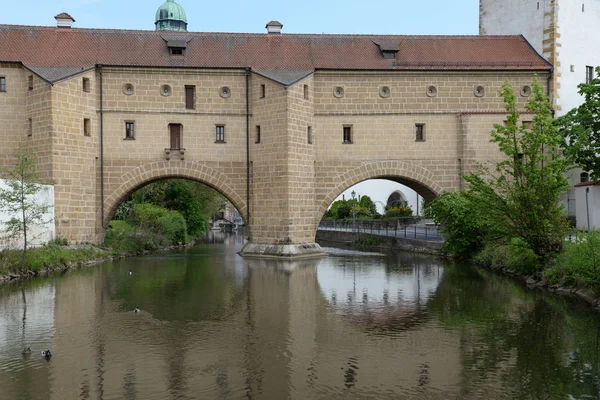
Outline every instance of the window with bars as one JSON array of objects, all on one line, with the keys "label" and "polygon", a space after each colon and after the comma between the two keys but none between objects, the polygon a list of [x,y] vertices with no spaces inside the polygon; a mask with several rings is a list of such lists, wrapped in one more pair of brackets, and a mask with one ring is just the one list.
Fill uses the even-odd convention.
[{"label": "window with bars", "polygon": [[225,126],[223,125],[216,125],[216,140],[215,138],[216,143],[225,143]]},{"label": "window with bars", "polygon": [[415,124],[415,141],[420,142],[425,141],[425,124]]},{"label": "window with bars", "polygon": [[353,137],[352,126],[348,125],[344,126],[343,127],[343,143],[346,144],[352,144],[353,142]]},{"label": "window with bars", "polygon": [[136,139],[135,138],[135,125],[134,121],[126,121],[125,124],[125,138],[123,139],[130,140]]}]

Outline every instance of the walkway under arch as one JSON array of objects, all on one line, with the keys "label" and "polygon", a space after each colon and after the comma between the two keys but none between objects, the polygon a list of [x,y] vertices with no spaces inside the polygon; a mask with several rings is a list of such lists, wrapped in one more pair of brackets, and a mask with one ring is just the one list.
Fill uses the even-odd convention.
[{"label": "walkway under arch", "polygon": [[370,179],[389,179],[412,188],[416,191],[424,198],[426,202],[434,199],[443,189],[435,180],[434,174],[430,171],[422,167],[407,162],[390,160],[392,161],[384,161],[364,163],[349,170],[338,178],[335,185],[331,186],[322,200],[315,219],[317,225],[328,208],[335,199],[346,189],[360,182]]}]

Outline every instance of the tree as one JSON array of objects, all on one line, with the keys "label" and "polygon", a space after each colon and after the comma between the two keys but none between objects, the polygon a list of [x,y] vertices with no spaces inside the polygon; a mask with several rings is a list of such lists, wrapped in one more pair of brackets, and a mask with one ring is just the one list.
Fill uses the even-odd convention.
[{"label": "tree", "polygon": [[371,196],[365,195],[360,196],[359,206],[364,209],[368,210],[368,216],[371,217],[378,215],[377,209],[375,204],[370,197]]},{"label": "tree", "polygon": [[14,155],[16,162],[13,167],[4,171],[7,180],[5,181],[7,188],[0,191],[0,208],[10,216],[10,220],[5,223],[5,232],[12,238],[23,238],[21,269],[25,270],[26,255],[29,243],[31,239],[30,228],[50,222],[45,218],[52,205],[41,202],[38,195],[42,189],[37,172],[37,161],[33,154],[28,149],[21,147],[16,150]]},{"label": "tree", "polygon": [[568,183],[564,175],[569,166],[566,159],[557,155],[556,150],[561,143],[561,136],[552,118],[552,109],[541,84],[534,78],[532,94],[526,108],[534,116],[530,127],[521,124],[514,91],[509,83],[505,83],[501,91],[508,117],[504,125],[496,124],[491,133],[491,142],[496,143],[503,157],[492,169],[481,165],[479,173],[472,173],[463,177],[471,185],[466,194],[476,200],[472,203],[482,211],[475,214],[484,218],[484,223],[492,228],[492,234],[507,242],[514,238],[521,238],[538,257],[542,265],[561,250],[567,226],[559,200],[569,187]]},{"label": "tree", "polygon": [[596,70],[596,78],[589,83],[583,83],[578,86],[580,94],[584,97],[585,101],[578,107],[573,109],[556,121],[563,139],[562,148],[565,156],[577,166],[582,167],[584,170],[589,171],[592,179],[596,180],[600,179],[600,139],[600,75],[600,66]]}]

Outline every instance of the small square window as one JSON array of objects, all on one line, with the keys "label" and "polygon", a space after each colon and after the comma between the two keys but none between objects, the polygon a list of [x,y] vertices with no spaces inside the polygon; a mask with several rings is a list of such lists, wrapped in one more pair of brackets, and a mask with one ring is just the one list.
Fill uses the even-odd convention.
[{"label": "small square window", "polygon": [[594,78],[594,67],[590,66],[586,66],[586,84],[591,84],[591,83]]},{"label": "small square window", "polygon": [[90,79],[88,78],[83,78],[82,81],[82,88],[84,92],[89,93],[90,91]]},{"label": "small square window", "polygon": [[425,140],[425,129],[424,131],[425,124],[416,124],[415,127],[415,141],[420,142],[426,141]]},{"label": "small square window", "polygon": [[33,75],[29,75],[28,78],[28,91],[34,90],[33,89]]},{"label": "small square window", "polygon": [[522,127],[525,129],[531,130],[532,128],[532,121],[523,121],[522,123]]},{"label": "small square window", "polygon": [[83,121],[83,131],[85,136],[90,136],[91,134],[91,126],[90,119],[86,118]]},{"label": "small square window", "polygon": [[266,86],[265,84],[261,84],[260,91],[260,98],[265,98],[266,96]]},{"label": "small square window", "polygon": [[223,125],[216,125],[216,143],[225,143],[225,126]]},{"label": "small square window", "polygon": [[313,127],[309,126],[307,128],[307,142],[308,144],[312,144],[313,142],[312,128]]},{"label": "small square window", "polygon": [[135,125],[133,121],[126,121],[125,124],[125,140],[134,140],[135,138]]},{"label": "small square window", "polygon": [[32,136],[33,131],[32,118],[28,118],[27,135],[28,136]]},{"label": "small square window", "polygon": [[170,54],[173,55],[183,55],[183,49],[181,48],[170,48]]},{"label": "small square window", "polygon": [[6,92],[6,78],[1,76],[0,77],[0,92]]},{"label": "small square window", "polygon": [[256,136],[255,143],[260,143],[261,141],[261,128],[258,124],[256,127]]},{"label": "small square window", "polygon": [[303,85],[303,89],[304,99],[309,99],[309,86],[307,85]]},{"label": "small square window", "polygon": [[346,144],[352,144],[353,142],[353,137],[352,126],[343,126],[343,143]]}]

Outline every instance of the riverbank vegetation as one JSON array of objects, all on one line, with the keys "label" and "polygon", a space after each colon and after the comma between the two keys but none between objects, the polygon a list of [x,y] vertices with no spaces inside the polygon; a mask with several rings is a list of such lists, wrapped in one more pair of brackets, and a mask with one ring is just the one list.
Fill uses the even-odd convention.
[{"label": "riverbank vegetation", "polygon": [[[514,91],[507,82],[501,92],[506,106],[507,118],[504,124],[496,124],[491,133],[491,142],[497,145],[501,157],[493,164],[479,166],[477,170],[463,176],[469,187],[455,193],[444,193],[431,203],[427,214],[443,227],[443,232],[448,236],[443,251],[459,257],[470,258],[482,265],[510,270],[522,275],[533,276],[549,284],[590,288],[600,293],[600,281],[597,264],[600,259],[600,236],[598,232],[583,233],[569,236],[569,228],[564,207],[559,203],[569,188],[565,177],[568,169],[582,164],[574,156],[578,152],[568,151],[561,154],[558,149],[566,147],[564,121],[553,121],[551,106],[542,86],[536,80],[527,107],[526,121],[518,112]],[[577,127],[579,137],[583,133],[571,117],[569,124]],[[600,88],[600,80],[595,84]]]},{"label": "riverbank vegetation", "polygon": [[29,248],[25,257],[22,250],[7,249],[0,252],[0,275],[8,276],[36,275],[42,271],[61,270],[93,261],[101,261],[112,258],[177,246],[183,246],[192,242],[194,238],[201,237],[208,230],[211,216],[223,209],[226,199],[213,189],[199,183],[178,179],[171,179],[153,183],[133,193],[118,209],[106,232],[103,245],[81,244],[70,245],[66,239],[59,239],[36,248]]}]

